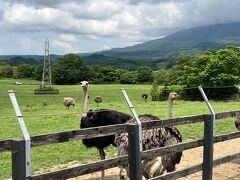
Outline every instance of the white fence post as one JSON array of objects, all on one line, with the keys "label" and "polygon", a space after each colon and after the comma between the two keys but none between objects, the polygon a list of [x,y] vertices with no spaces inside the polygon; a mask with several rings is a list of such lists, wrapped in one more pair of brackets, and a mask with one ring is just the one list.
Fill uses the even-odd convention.
[{"label": "white fence post", "polygon": [[132,124],[134,123],[128,125],[128,152],[129,172],[129,176],[131,180],[141,180],[142,178],[142,165],[141,161],[142,143],[142,126],[138,116],[134,109],[133,105],[132,105],[128,96],[124,88],[121,89],[121,90],[128,105],[131,111],[133,116],[135,119],[137,123],[136,124]]},{"label": "white fence post", "polygon": [[[23,145],[26,147],[21,147],[21,150],[19,150],[19,148],[13,144],[13,147],[16,147],[14,151],[13,149],[13,154],[15,154],[13,157],[13,163],[20,163],[22,164],[21,167],[26,171],[23,173],[21,173],[26,175],[26,177],[30,177],[32,175],[31,168],[31,143],[29,134],[24,121],[23,117],[13,90],[9,90],[8,92],[14,109],[16,115],[23,135],[24,142],[22,141],[17,141],[16,144],[21,144],[21,146]],[[16,155],[19,155],[25,151],[24,156],[25,158],[23,162],[22,159],[23,158],[16,158]],[[13,164],[13,168],[17,168],[18,170],[19,165],[15,165]],[[16,172],[20,172],[19,169],[18,171],[14,171]],[[16,178],[19,175],[15,175]],[[19,152],[17,151],[18,149],[19,151]]]},{"label": "white fence post", "polygon": [[203,172],[202,179],[205,180],[212,180],[213,159],[214,142],[215,130],[215,113],[204,91],[202,87],[200,86],[199,85],[199,89],[202,96],[207,105],[211,115],[206,115],[204,121],[204,139],[203,146],[204,144],[203,161]]}]

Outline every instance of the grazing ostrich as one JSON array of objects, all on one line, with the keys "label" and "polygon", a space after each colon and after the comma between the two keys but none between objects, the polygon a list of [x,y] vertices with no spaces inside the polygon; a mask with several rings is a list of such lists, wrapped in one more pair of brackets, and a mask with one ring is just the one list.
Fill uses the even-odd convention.
[{"label": "grazing ostrich", "polygon": [[75,104],[75,100],[73,98],[69,97],[65,97],[64,100],[63,105],[64,103],[64,105],[67,109],[72,105],[74,108]]},{"label": "grazing ostrich", "polygon": [[148,94],[142,94],[142,100],[146,102],[147,102]]},{"label": "grazing ostrich", "polygon": [[235,126],[239,131],[240,129],[240,116],[237,116],[235,122]]},{"label": "grazing ostrich", "polygon": [[[142,141],[143,151],[156,148],[177,144],[178,142],[182,142],[182,137],[179,131],[174,127],[166,127],[162,128],[160,127],[158,128],[143,130],[142,137]],[[145,178],[150,178],[161,175],[164,171],[171,172],[175,170],[175,165],[179,163],[181,159],[182,152],[177,152],[147,160],[143,160],[142,164],[143,170],[143,174]],[[122,133],[117,135],[116,134],[115,142],[118,148],[118,155],[124,155],[128,153],[128,133]],[[159,120],[159,118],[152,115],[146,114],[144,115],[140,115],[139,118],[141,122],[144,122],[152,120]],[[127,166],[120,166],[120,179],[128,179],[128,175],[129,175]],[[132,122],[135,120],[133,119],[127,122]]]},{"label": "grazing ostrich", "polygon": [[102,101],[102,100],[101,96],[96,96],[95,99],[95,103],[96,101],[98,108],[99,106],[99,105]]}]

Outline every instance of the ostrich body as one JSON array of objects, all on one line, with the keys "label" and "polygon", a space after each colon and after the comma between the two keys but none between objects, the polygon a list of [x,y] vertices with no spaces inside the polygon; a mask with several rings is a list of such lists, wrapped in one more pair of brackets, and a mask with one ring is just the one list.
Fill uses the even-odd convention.
[{"label": "ostrich body", "polygon": [[102,101],[102,100],[101,96],[96,96],[94,100],[97,104],[98,108],[99,106],[99,105]]},{"label": "ostrich body", "polygon": [[[132,118],[130,115],[120,112],[112,110],[102,109],[101,109],[93,111],[91,110],[87,112],[86,116],[83,116],[81,120],[80,128],[86,128],[102,126],[118,124],[126,123],[126,121]],[[105,160],[105,155],[104,148],[112,144],[112,145],[116,146],[114,141],[115,139],[115,135],[111,135],[109,136],[99,137],[87,139],[82,140],[84,145],[89,148],[94,147],[98,148],[101,160]],[[104,177],[104,169],[102,172],[102,180]]]},{"label": "ostrich body", "polygon": [[[90,110],[85,117],[82,117],[81,121],[80,128],[86,128],[111,125],[117,124],[121,124],[126,123],[126,121],[132,118],[130,115],[120,112],[112,110],[104,109],[101,109],[97,110],[93,110],[95,111]],[[87,147],[95,147],[102,151],[103,151],[104,148],[112,144],[112,145],[116,146],[114,142],[115,136],[116,135],[109,135],[111,136],[97,137],[98,138],[83,139],[83,144]],[[101,159],[105,159],[105,157],[101,156]]]},{"label": "ostrich body", "polygon": [[[178,142],[182,142],[182,137],[179,131],[174,127],[166,127],[162,128],[160,127],[152,129],[144,130],[143,129],[142,140],[143,151],[161,147],[166,146],[177,144]],[[143,170],[143,174],[145,178],[151,178],[157,176],[158,176],[164,173],[164,171],[171,172],[175,170],[175,165],[179,163],[181,159],[182,153],[183,152],[175,152],[177,153],[172,153],[167,155],[161,156],[154,158],[146,160],[143,160],[142,164]],[[115,142],[118,148],[118,155],[124,155],[128,153],[128,134],[126,133],[122,133],[117,135],[116,136]],[[152,120],[159,120],[159,118],[155,116],[147,114],[143,115],[140,115],[139,118],[141,122],[144,122]],[[120,169],[120,179],[128,179],[128,170],[127,166],[121,166]],[[128,122],[134,121],[133,119]]]},{"label": "ostrich body", "polygon": [[65,101],[63,102],[64,106],[68,109],[72,104],[73,108],[75,105],[75,100],[73,98],[69,97],[65,97],[63,100]]},{"label": "ostrich body", "polygon": [[240,116],[239,116],[237,117],[236,118],[235,122],[235,126],[239,131],[240,129]]}]

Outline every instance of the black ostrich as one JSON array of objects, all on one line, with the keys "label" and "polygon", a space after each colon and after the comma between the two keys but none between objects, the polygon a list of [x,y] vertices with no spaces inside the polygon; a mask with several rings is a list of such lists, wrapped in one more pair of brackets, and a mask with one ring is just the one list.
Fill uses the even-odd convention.
[{"label": "black ostrich", "polygon": [[[112,110],[104,109],[100,109],[98,110],[92,110],[88,111],[86,115],[81,118],[81,121],[80,128],[89,128],[94,127],[103,126],[126,123],[126,121],[132,118],[130,115],[120,112]],[[89,148],[94,147],[96,147],[99,151],[100,156],[101,160],[105,160],[105,155],[104,148],[112,144],[112,145],[116,146],[115,142],[115,135],[111,135],[109,136],[99,137],[95,138],[85,139],[82,140],[84,145]],[[104,176],[104,171],[102,171],[102,180]]]}]

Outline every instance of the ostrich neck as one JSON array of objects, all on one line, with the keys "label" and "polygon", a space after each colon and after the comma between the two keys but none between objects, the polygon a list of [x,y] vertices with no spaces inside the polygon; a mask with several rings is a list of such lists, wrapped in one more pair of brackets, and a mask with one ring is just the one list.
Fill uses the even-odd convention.
[{"label": "ostrich neck", "polygon": [[173,118],[173,100],[170,100],[169,98],[168,103],[168,107],[169,105],[168,110],[168,118]]},{"label": "ostrich neck", "polygon": [[84,117],[87,113],[88,109],[87,110],[88,106],[87,108],[88,100],[88,91],[86,90],[84,90],[83,103],[83,115]]}]

